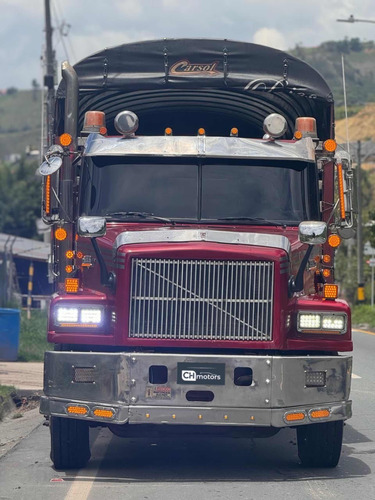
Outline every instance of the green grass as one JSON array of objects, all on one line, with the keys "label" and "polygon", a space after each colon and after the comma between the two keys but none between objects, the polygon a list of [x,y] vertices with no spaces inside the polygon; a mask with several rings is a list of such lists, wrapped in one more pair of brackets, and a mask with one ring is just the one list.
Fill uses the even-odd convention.
[{"label": "green grass", "polygon": [[27,320],[27,311],[21,311],[21,324],[18,361],[43,361],[44,353],[47,350],[51,349],[51,345],[47,341],[47,311],[32,310],[31,313],[31,319]]},{"label": "green grass", "polygon": [[352,323],[355,325],[365,324],[371,327],[375,328],[375,307],[371,307],[371,305],[364,304],[362,305],[354,305],[352,308]]},{"label": "green grass", "polygon": [[12,386],[6,386],[0,385],[0,421],[2,420],[6,412],[9,411],[9,403],[10,397],[12,393],[15,393],[15,388]]}]

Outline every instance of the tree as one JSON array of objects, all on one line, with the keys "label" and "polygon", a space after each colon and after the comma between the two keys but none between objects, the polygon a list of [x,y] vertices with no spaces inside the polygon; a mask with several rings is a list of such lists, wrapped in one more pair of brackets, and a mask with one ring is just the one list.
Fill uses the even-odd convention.
[{"label": "tree", "polygon": [[19,162],[13,165],[4,164],[0,165],[0,232],[6,233],[29,238],[38,238],[36,227],[36,219],[40,217],[41,180],[35,176],[35,172],[38,164],[34,161],[27,161],[23,157]]}]

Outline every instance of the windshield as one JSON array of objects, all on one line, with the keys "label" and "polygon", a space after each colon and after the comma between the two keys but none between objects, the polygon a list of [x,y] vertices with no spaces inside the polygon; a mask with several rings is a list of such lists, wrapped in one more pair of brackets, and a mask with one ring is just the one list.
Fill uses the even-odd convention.
[{"label": "windshield", "polygon": [[117,220],[122,218],[131,219],[140,217],[140,221],[149,220],[157,221],[156,216],[182,222],[217,222],[225,220],[238,221],[238,223],[279,223],[297,226],[302,220],[319,220],[318,188],[316,167],[313,162],[282,160],[232,160],[173,158],[156,158],[85,157],[81,184],[80,211],[81,215],[99,215]]}]

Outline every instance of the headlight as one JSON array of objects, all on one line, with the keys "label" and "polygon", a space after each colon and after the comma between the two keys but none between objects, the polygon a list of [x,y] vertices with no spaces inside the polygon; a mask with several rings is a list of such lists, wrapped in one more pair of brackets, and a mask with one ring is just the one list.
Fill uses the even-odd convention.
[{"label": "headlight", "polygon": [[58,307],[57,310],[56,319],[58,323],[74,323],[78,322],[78,315],[79,313],[78,308],[68,307]]},{"label": "headlight", "polygon": [[104,321],[104,306],[93,306],[85,305],[72,307],[65,305],[57,305],[55,309],[55,325],[61,327],[71,327],[71,326],[84,328],[87,327],[95,328],[103,325]]},{"label": "headlight", "polygon": [[299,316],[299,329],[316,329],[321,327],[321,318],[319,314],[300,313]]},{"label": "headlight", "polygon": [[304,312],[299,312],[297,320],[297,331],[304,333],[331,333],[342,334],[346,332],[347,316],[345,313],[337,313],[329,312],[325,313],[321,312],[320,313]]}]

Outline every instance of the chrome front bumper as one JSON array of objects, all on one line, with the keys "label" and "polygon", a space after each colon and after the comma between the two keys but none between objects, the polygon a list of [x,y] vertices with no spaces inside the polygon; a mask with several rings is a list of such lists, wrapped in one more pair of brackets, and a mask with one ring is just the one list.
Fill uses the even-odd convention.
[{"label": "chrome front bumper", "polygon": [[[351,356],[259,356],[121,353],[99,353],[47,352],[45,358],[44,393],[41,402],[40,412],[47,415],[82,418],[92,421],[115,424],[138,424],[142,423],[165,424],[261,426],[283,427],[317,422],[311,415],[312,410],[329,409],[329,416],[318,421],[344,420],[351,417],[351,402],[349,398],[352,363]],[[181,367],[201,366],[206,370],[220,366],[224,379],[219,385],[213,382],[199,382],[181,381]],[[235,368],[250,370],[252,375],[251,385],[241,386],[235,384]],[[325,386],[306,387],[306,374],[325,372]],[[150,383],[150,367],[163,367],[168,379],[162,383]],[[86,409],[86,415],[69,415],[67,407],[72,404]],[[305,413],[304,419],[296,421],[286,421],[286,414],[291,412]],[[96,408],[112,410],[113,417],[96,417],[93,412]],[[211,396],[213,401],[198,401],[201,394]]]}]

